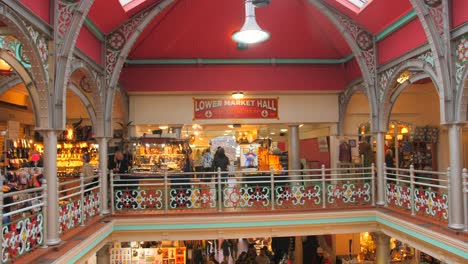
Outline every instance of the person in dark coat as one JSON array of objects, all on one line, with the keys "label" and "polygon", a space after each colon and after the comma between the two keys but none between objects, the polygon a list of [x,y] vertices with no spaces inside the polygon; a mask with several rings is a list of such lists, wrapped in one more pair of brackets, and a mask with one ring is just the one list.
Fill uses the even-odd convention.
[{"label": "person in dark coat", "polygon": [[[224,148],[219,148],[216,153],[214,157],[212,165],[213,169],[215,172],[219,170],[217,169],[220,168],[220,170],[224,172],[228,171],[228,167],[230,164],[229,158],[225,155],[225,151]],[[222,176],[222,181],[225,182],[227,181],[227,177],[228,175],[227,173],[223,173]]]}]

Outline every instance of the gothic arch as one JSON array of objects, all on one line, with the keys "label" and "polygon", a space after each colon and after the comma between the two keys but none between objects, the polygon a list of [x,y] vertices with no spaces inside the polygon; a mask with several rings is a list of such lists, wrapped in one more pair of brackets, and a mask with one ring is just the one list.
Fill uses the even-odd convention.
[{"label": "gothic arch", "polygon": [[[374,53],[372,58],[366,57],[365,52],[360,46],[361,46],[347,29],[358,31],[353,33],[360,35],[367,32],[363,31],[359,32],[359,26],[350,22],[352,20],[337,13],[320,1],[309,0],[307,1],[331,21],[343,36],[353,53],[361,71],[365,84],[365,91],[367,95],[370,107],[371,119],[378,113],[379,107],[377,103],[375,90],[376,82],[375,83],[377,66],[375,51],[375,41],[372,39],[372,46],[371,50],[374,49]],[[344,24],[349,24],[347,28]],[[370,62],[374,65],[369,65]]]},{"label": "gothic arch", "polygon": [[451,38],[450,33],[451,32],[450,23],[449,1],[439,0],[435,1],[425,0],[410,0],[411,3],[419,18],[419,20],[425,32],[429,46],[434,55],[434,63],[435,73],[432,79],[433,83],[438,87],[438,92],[440,100],[440,114],[441,122],[445,123],[454,119],[455,115],[452,111],[454,111],[454,106],[455,100],[451,84],[451,77],[449,68],[451,55],[450,52],[450,42]]},{"label": "gothic arch", "polygon": [[[112,136],[112,113],[114,101],[114,94],[117,90],[117,85],[120,73],[128,54],[140,35],[151,21],[166,8],[176,0],[163,0],[150,9],[145,11],[134,17],[114,31],[109,34],[106,38],[106,73],[107,91],[105,99],[104,126],[105,129],[104,134],[107,138]],[[113,42],[114,35],[125,36],[124,43],[118,42]]]},{"label": "gothic arch", "polygon": [[[102,130],[102,122],[98,122],[102,118],[103,100],[101,94],[100,83],[96,72],[90,70],[88,66],[84,61],[77,59],[71,62],[70,68],[71,68],[68,76],[66,76],[66,80],[68,80],[68,86],[80,99],[83,103],[88,113],[92,123],[93,127],[93,134],[99,134],[95,132]],[[73,76],[76,72],[81,72],[83,76],[81,77],[80,82],[76,84],[70,81]]]},{"label": "gothic arch", "polygon": [[33,79],[28,72],[21,63],[6,50],[0,50],[0,58],[6,61],[16,72],[18,76],[16,79],[12,79],[11,81],[6,83],[2,88],[1,93],[2,93],[12,86],[6,86],[14,83],[19,83],[23,82],[28,92],[32,102],[33,112],[35,124],[37,128],[39,125],[39,114],[41,106],[38,93],[34,85]]},{"label": "gothic arch", "polygon": [[[16,14],[14,10],[12,10],[4,4],[0,4],[0,21],[7,25],[13,36],[21,42],[22,51],[29,61],[32,66],[29,71],[22,66],[16,59],[8,59],[8,55],[5,55],[6,61],[18,72],[19,76],[23,81],[30,94],[33,103],[35,119],[35,125],[37,130],[50,128],[51,122],[51,113],[53,110],[50,106],[50,101],[48,91],[48,75],[44,66],[43,61],[44,59],[35,44],[36,42],[33,40],[32,35],[39,35],[32,26],[27,26]],[[43,38],[40,44],[46,44]]]},{"label": "gothic arch", "polygon": [[349,104],[351,98],[356,92],[361,91],[368,97],[364,85],[360,83],[356,85],[353,85],[347,89],[342,93],[339,96],[339,116],[338,131],[338,135],[343,135],[344,131],[344,126],[346,111]]},{"label": "gothic arch", "polygon": [[[83,0],[78,2],[68,1],[54,1],[56,16],[54,28],[55,28],[54,32],[55,46],[57,54],[56,59],[56,68],[54,88],[54,108],[63,108],[65,102],[67,82],[72,70],[71,65],[73,57],[72,54],[81,28],[88,12],[93,4],[94,0]],[[65,120],[66,110],[59,112],[64,116],[55,116],[53,122],[54,127],[59,128],[65,127]]]},{"label": "gothic arch", "polygon": [[[444,105],[442,101],[444,100],[442,96],[441,87],[438,86],[437,78],[436,74],[430,64],[424,61],[417,59],[412,59],[404,62],[398,65],[394,70],[392,75],[391,75],[387,84],[384,88],[384,91],[382,103],[382,108],[381,115],[379,119],[381,123],[381,128],[387,128],[389,124],[390,117],[391,111],[393,107],[395,102],[400,94],[412,83],[424,78],[429,77],[433,82],[435,86],[437,92],[439,96],[440,106],[440,113],[444,113],[443,112]],[[398,84],[397,80],[400,76],[405,70],[409,70],[417,73],[412,76],[407,80],[399,85]],[[442,119],[442,114],[440,115]]]}]

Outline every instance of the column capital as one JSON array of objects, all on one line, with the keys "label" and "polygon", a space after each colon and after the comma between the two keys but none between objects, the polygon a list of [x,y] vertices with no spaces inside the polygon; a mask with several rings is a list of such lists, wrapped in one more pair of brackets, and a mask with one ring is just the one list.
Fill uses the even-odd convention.
[{"label": "column capital", "polygon": [[457,122],[448,122],[444,123],[441,125],[449,127],[454,126],[465,126],[466,124],[467,123]]}]

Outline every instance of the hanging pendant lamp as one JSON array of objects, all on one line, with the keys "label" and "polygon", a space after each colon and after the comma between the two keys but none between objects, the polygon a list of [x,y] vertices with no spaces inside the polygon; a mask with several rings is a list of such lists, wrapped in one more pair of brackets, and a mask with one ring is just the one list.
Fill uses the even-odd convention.
[{"label": "hanging pendant lamp", "polygon": [[245,0],[245,7],[246,15],[244,24],[240,30],[236,32],[232,35],[232,39],[236,42],[240,43],[251,44],[262,42],[268,39],[271,35],[266,31],[262,30],[257,23],[255,17],[255,8],[253,4],[252,5],[252,0]]}]

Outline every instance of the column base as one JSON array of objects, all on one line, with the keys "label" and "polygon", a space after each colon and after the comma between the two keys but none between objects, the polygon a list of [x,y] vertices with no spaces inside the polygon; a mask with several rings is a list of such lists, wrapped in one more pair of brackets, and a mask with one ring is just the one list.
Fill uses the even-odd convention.
[{"label": "column base", "polygon": [[101,211],[101,215],[106,215],[110,214],[110,211],[107,209]]},{"label": "column base", "polygon": [[376,205],[381,206],[385,206],[385,202],[383,201],[378,201],[377,203],[376,201]]},{"label": "column base", "polygon": [[451,229],[459,230],[463,230],[465,226],[462,224],[448,224],[448,227]]},{"label": "column base", "polygon": [[46,244],[49,246],[54,246],[59,244],[63,241],[59,238],[55,239],[51,239],[47,240],[46,238]]}]

